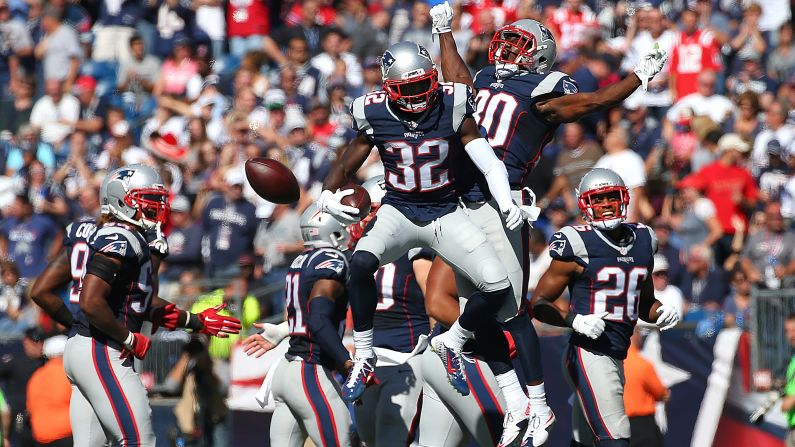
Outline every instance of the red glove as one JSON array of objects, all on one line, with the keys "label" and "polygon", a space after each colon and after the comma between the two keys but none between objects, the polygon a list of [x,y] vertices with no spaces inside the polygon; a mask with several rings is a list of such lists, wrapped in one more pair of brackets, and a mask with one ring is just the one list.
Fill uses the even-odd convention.
[{"label": "red glove", "polygon": [[127,338],[123,344],[124,346],[123,356],[130,354],[139,359],[143,359],[146,355],[151,346],[151,341],[142,334],[130,332]]},{"label": "red glove", "polygon": [[217,313],[226,307],[226,303],[221,305],[206,309],[196,315],[204,327],[198,332],[205,334],[222,338],[226,338],[230,334],[238,334],[242,327],[239,320],[233,317],[220,315]]},{"label": "red glove", "polygon": [[172,331],[178,328],[179,324],[178,319],[179,321],[180,312],[175,304],[170,303],[162,307],[153,308],[150,314],[150,320],[153,325],[152,333],[155,333],[160,326],[170,331]]}]

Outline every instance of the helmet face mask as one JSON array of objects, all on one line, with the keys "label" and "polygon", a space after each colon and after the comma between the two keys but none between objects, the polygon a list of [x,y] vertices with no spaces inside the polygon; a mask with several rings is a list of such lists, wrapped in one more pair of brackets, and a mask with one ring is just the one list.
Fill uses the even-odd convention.
[{"label": "helmet face mask", "polygon": [[515,26],[508,25],[499,29],[494,35],[490,43],[488,52],[489,62],[495,64],[503,64],[531,71],[534,64],[533,55],[537,48],[537,44],[534,34]]},{"label": "helmet face mask", "polygon": [[585,221],[598,229],[608,231],[616,228],[626,220],[630,198],[628,189],[618,174],[608,169],[596,168],[587,173],[582,179],[577,190],[579,208]]},{"label": "helmet face mask", "polygon": [[380,60],[384,91],[386,92],[390,102],[397,106],[400,110],[411,113],[420,113],[431,107],[437,95],[439,85],[437,69],[427,49],[413,42],[400,42],[390,46],[384,53]]},{"label": "helmet face mask", "polygon": [[141,164],[136,164],[119,168],[109,173],[103,181],[100,190],[101,213],[146,230],[154,229],[157,225],[166,223],[169,214],[168,193],[159,174],[151,167]]},{"label": "helmet face mask", "polygon": [[546,27],[539,22],[531,19],[520,19],[508,25],[503,26],[496,31],[490,43],[488,52],[489,62],[496,65],[498,75],[502,77],[510,76],[520,71],[543,74],[549,71],[556,59],[556,43],[552,34]]}]

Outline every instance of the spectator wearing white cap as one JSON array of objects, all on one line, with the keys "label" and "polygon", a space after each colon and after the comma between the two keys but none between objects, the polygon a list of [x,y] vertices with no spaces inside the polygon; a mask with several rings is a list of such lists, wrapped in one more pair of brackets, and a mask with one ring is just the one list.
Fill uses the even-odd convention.
[{"label": "spectator wearing white cap", "polygon": [[110,130],[111,138],[105,143],[104,148],[97,158],[96,167],[102,170],[110,170],[115,169],[124,165],[138,163],[151,163],[151,157],[148,152],[132,144],[132,136],[130,133],[130,127],[128,121],[121,121],[114,124]]},{"label": "spectator wearing white cap", "polygon": [[191,213],[191,202],[184,196],[177,196],[170,202],[170,219],[171,229],[168,235],[169,255],[161,268],[160,277],[167,281],[176,281],[184,271],[201,267],[202,265],[201,249],[202,227],[193,220]]},{"label": "spectator wearing white cap", "polygon": [[202,213],[202,230],[207,246],[207,255],[205,267],[209,276],[214,279],[234,277],[238,272],[238,266],[229,261],[240,258],[244,253],[253,253],[253,242],[258,226],[255,206],[243,198],[243,184],[245,180],[242,169],[236,167],[228,170],[223,177],[225,182],[222,195],[217,195],[208,201]]},{"label": "spectator wearing white cap", "polygon": [[737,229],[736,220],[742,221],[742,228],[747,228],[747,212],[755,207],[759,193],[755,180],[745,168],[745,155],[750,151],[750,145],[739,135],[735,133],[729,133],[722,136],[718,142],[718,159],[707,165],[697,172],[685,178],[682,182],[691,182],[692,186],[702,192],[715,206],[717,217],[723,228],[724,234],[714,247],[716,262],[721,265],[732,252],[731,244]]},{"label": "spectator wearing white cap", "polygon": [[644,161],[638,154],[629,149],[630,140],[627,131],[619,126],[614,126],[606,136],[603,144],[606,154],[597,161],[593,168],[607,168],[619,173],[629,191],[630,197],[630,207],[628,211],[628,221],[633,222],[641,221],[640,216],[642,205],[645,201],[645,191],[646,177]]}]

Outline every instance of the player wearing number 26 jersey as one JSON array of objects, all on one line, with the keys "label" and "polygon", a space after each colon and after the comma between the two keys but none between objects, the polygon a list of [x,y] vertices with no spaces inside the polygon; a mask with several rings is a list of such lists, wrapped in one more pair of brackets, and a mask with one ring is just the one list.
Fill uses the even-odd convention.
[{"label": "player wearing number 26 jersey", "polygon": [[[552,236],[549,247],[552,263],[539,281],[532,300],[534,313],[539,320],[558,326],[573,328],[565,365],[566,376],[576,393],[579,403],[573,410],[573,445],[629,446],[630,429],[623,402],[623,362],[630,344],[630,338],[638,318],[653,322],[661,329],[668,329],[678,322],[678,310],[669,305],[664,305],[655,299],[651,278],[657,243],[653,230],[645,225],[625,223],[630,195],[620,176],[609,169],[594,169],[584,176],[578,187],[579,206],[587,225],[566,226]],[[552,304],[566,288],[570,291],[569,311],[563,311]]]}]

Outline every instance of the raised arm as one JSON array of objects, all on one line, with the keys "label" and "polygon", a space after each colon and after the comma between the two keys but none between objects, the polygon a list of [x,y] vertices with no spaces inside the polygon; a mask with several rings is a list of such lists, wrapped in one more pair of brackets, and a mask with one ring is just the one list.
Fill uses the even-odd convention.
[{"label": "raised arm", "polygon": [[649,80],[661,70],[667,59],[667,54],[656,47],[643,57],[633,72],[617,83],[611,85],[595,92],[571,94],[540,101],[536,103],[537,111],[548,121],[553,123],[570,122],[577,120],[587,114],[612,107],[620,103],[638,88],[642,86],[645,92]]},{"label": "raised arm", "polygon": [[452,9],[447,1],[443,4],[439,4],[430,9],[430,13],[432,21],[432,30],[439,38],[441,53],[441,63],[442,75],[445,81],[461,83],[471,86],[473,85],[473,80],[466,64],[458,52],[456,44],[452,34],[451,26],[453,15]]}]

